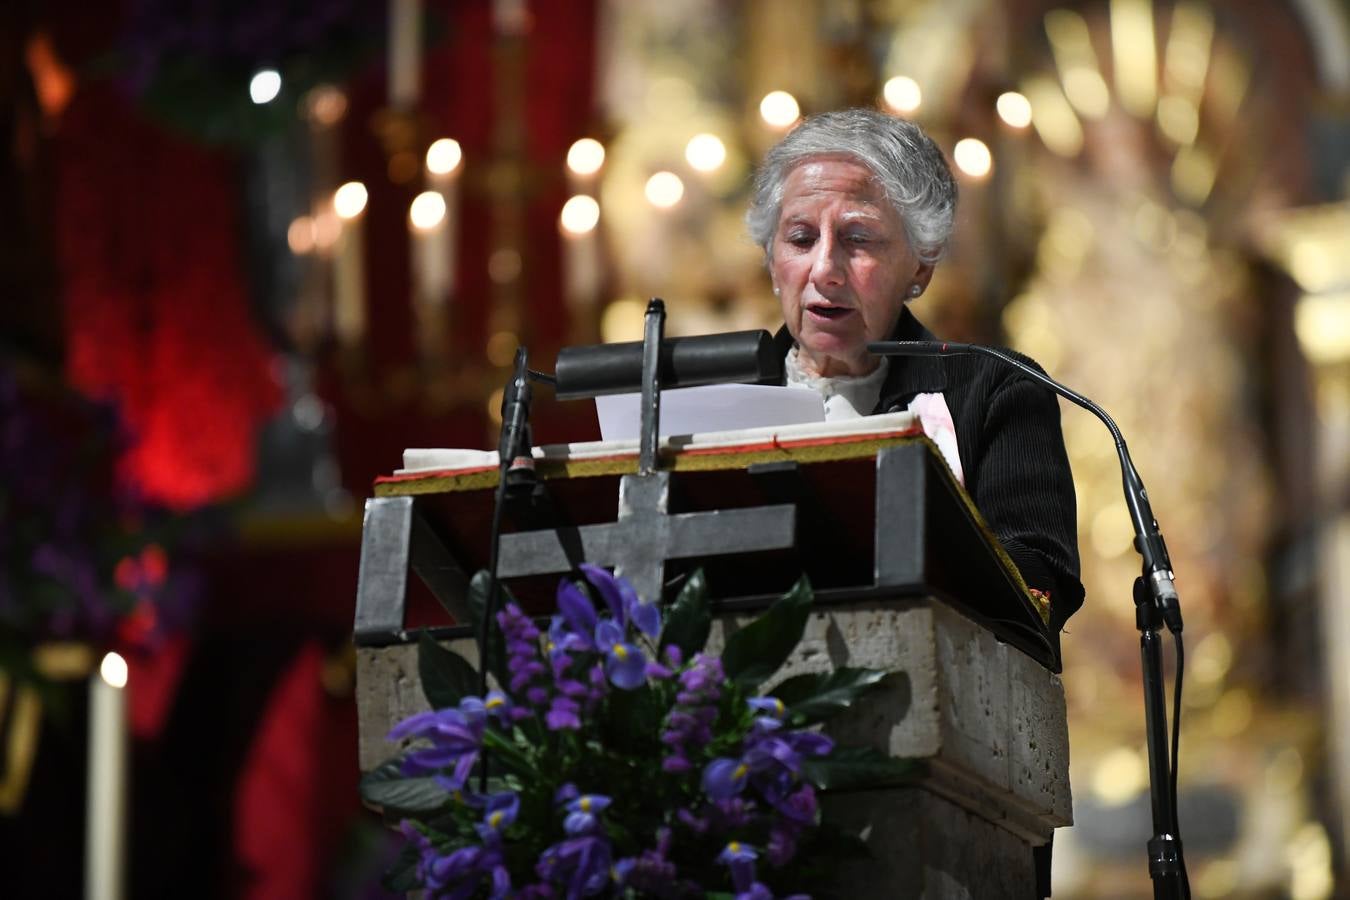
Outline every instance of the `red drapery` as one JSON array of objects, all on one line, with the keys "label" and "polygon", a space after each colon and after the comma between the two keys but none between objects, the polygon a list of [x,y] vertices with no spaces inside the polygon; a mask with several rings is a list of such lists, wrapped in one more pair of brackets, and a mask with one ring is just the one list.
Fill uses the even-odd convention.
[{"label": "red drapery", "polygon": [[250,316],[243,278],[237,212],[239,185],[231,159],[174,137],[147,122],[111,88],[85,84],[63,114],[55,140],[55,227],[66,327],[68,377],[89,395],[115,401],[131,434],[119,471],[125,482],[150,502],[182,511],[238,494],[252,482],[257,429],[276,406],[279,392],[269,372],[270,354]]}]

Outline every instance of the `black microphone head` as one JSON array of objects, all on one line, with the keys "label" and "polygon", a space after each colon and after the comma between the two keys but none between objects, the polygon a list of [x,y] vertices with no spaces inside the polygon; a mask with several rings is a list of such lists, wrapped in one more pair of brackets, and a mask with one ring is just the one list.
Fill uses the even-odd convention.
[{"label": "black microphone head", "polygon": [[[783,361],[774,350],[772,339],[767,331],[759,330],[665,339],[662,343],[659,374],[662,389],[726,383],[776,384],[781,382]],[[561,401],[640,391],[642,382],[643,341],[563,348],[558,355],[555,368],[555,396]]]}]

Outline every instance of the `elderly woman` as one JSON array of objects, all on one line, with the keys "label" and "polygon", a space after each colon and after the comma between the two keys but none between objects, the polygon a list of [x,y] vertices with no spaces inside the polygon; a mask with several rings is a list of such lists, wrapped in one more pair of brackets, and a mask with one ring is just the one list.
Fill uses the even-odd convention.
[{"label": "elderly woman", "polygon": [[775,294],[779,297],[785,324],[776,339],[785,355],[787,384],[817,390],[825,399],[827,420],[912,409],[947,435],[937,438],[954,470],[1019,569],[1028,586],[1050,602],[1052,634],[1082,603],[1083,589],[1079,580],[1074,490],[1059,423],[1056,396],[1011,369],[980,356],[888,358],[869,355],[868,341],[935,339],[910,312],[909,303],[923,295],[952,231],[958,189],[939,147],[914,124],[873,110],[853,109],[809,117],[769,152],[757,176],[747,220],[751,235],[764,250]]}]

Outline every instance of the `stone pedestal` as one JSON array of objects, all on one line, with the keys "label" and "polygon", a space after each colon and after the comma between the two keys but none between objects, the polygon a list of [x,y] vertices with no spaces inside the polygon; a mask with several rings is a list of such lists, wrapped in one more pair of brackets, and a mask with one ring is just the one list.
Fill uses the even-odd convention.
[{"label": "stone pedestal", "polygon": [[[1061,679],[938,600],[899,598],[819,609],[811,615],[805,636],[780,677],[849,665],[893,671],[885,687],[831,724],[831,733],[843,743],[871,745],[890,754],[925,761],[925,771],[910,787],[835,796],[825,808],[834,819],[862,831],[876,858],[868,864],[840,867],[841,893],[856,898],[1033,898],[1032,847],[1047,843],[1054,829],[1072,823],[1066,712]],[[361,767],[368,770],[390,756],[394,748],[383,739],[393,723],[426,707],[417,677],[416,644],[358,649],[357,680]],[[727,617],[716,623],[708,650],[718,652],[725,633],[740,626],[742,619]],[[473,663],[478,655],[471,639],[450,645]]]},{"label": "stone pedestal", "polygon": [[[875,859],[840,869],[841,894],[859,898],[925,898],[1027,898],[1036,896],[1032,848],[1047,843],[1055,828],[1072,824],[1066,711],[1061,679],[946,605],[936,600],[900,600],[829,608],[812,614],[805,636],[781,677],[848,665],[893,671],[887,685],[831,724],[831,732],[841,743],[872,746],[896,756],[926,761],[926,771],[912,787],[834,796],[824,807],[833,820],[863,833]],[[715,629],[713,643],[719,644],[721,631]],[[734,629],[735,619],[721,624]]]}]

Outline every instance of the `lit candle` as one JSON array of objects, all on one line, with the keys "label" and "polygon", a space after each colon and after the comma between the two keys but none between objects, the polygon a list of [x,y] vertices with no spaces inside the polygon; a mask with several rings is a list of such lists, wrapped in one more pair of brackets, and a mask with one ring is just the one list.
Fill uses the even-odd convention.
[{"label": "lit candle", "polygon": [[600,208],[594,198],[585,194],[579,194],[570,198],[564,205],[559,222],[563,243],[564,277],[564,294],[569,307],[583,317],[597,302],[601,284],[601,262],[596,230],[600,215]]},{"label": "lit candle", "polygon": [[117,900],[124,895],[124,864],[126,844],[126,796],[127,714],[124,688],[127,682],[127,663],[117,653],[108,653],[90,680],[86,840],[85,863],[86,899],[91,900]]},{"label": "lit candle", "polygon": [[562,239],[564,296],[577,321],[588,321],[590,311],[598,301],[602,278],[600,249],[597,228],[600,216],[600,208],[595,198],[599,173],[605,161],[605,149],[601,143],[591,138],[582,138],[571,146],[567,155],[567,179],[572,195],[561,210],[559,222]]},{"label": "lit candle", "polygon": [[429,279],[428,296],[432,302],[443,305],[449,296],[453,295],[456,257],[458,184],[463,160],[462,150],[458,142],[449,138],[442,138],[432,143],[426,155],[426,189],[440,195],[444,211],[442,220],[427,232],[428,238],[434,241],[435,255],[434,269]]},{"label": "lit candle", "polygon": [[409,216],[414,286],[414,301],[418,327],[417,340],[424,358],[435,358],[444,350],[444,338],[448,325],[449,300],[453,294],[456,259],[458,175],[461,169],[462,151],[458,142],[448,137],[434,142],[427,151],[425,163],[425,191],[413,200]]},{"label": "lit candle", "polygon": [[388,86],[390,106],[399,109],[413,109],[417,104],[420,85],[421,51],[421,0],[390,0],[389,11]]},{"label": "lit candle", "polygon": [[334,328],[340,347],[355,347],[363,340],[365,326],[364,243],[362,231],[362,217],[368,198],[366,188],[359,182],[348,182],[337,189],[334,195],[334,211],[341,221],[341,229],[337,238],[334,255]]}]

